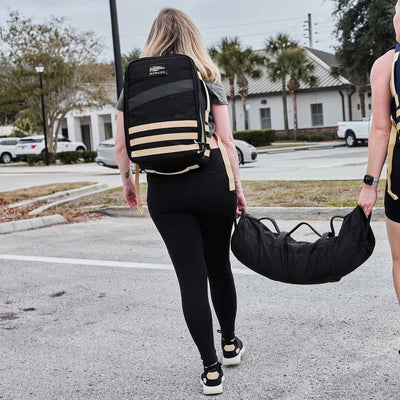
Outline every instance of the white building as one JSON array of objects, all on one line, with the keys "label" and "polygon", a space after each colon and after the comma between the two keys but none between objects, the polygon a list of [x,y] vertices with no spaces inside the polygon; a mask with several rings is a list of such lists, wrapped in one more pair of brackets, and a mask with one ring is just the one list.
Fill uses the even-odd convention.
[{"label": "white building", "polygon": [[[314,74],[317,79],[317,84],[312,88],[308,85],[301,84],[297,97],[298,119],[298,129],[310,129],[321,128],[334,131],[338,121],[361,119],[359,97],[352,84],[342,76],[334,76],[331,71],[331,66],[335,65],[335,58],[333,54],[309,48],[305,48],[308,57],[314,66]],[[269,77],[266,69],[264,67],[262,76],[257,79],[249,79],[249,93],[247,98],[250,108],[248,113],[249,119],[249,129],[268,129],[283,130],[284,126],[281,81],[273,82]],[[236,112],[237,130],[244,130],[244,123],[243,108],[237,86],[235,86],[236,100]],[[287,102],[289,129],[293,129],[293,105],[291,96],[287,94]],[[371,113],[371,96],[369,92],[366,97],[366,108],[367,118]],[[230,90],[228,81],[223,81],[224,87],[229,97]],[[232,114],[230,104],[229,111],[230,119]]]},{"label": "white building", "polygon": [[116,127],[117,111],[115,107],[116,101],[116,94],[115,85],[111,83],[106,85],[110,100],[110,104],[100,109],[88,109],[81,111],[77,110],[71,111],[67,114],[63,122],[59,136],[62,135],[73,141],[82,141],[86,146],[88,150],[96,150],[99,143],[114,136],[116,132]]}]

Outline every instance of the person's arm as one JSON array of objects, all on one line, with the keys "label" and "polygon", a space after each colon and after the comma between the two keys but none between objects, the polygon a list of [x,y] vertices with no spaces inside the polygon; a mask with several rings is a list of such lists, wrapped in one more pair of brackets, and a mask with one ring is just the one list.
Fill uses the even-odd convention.
[{"label": "person's arm", "polygon": [[[247,208],[240,179],[239,166],[237,153],[231,129],[230,124],[227,105],[222,105],[212,104],[212,113],[215,124],[215,130],[217,135],[221,140],[225,147],[230,161],[235,182],[235,186],[238,197],[238,209],[242,209],[246,210]],[[237,217],[241,214],[237,212]]]},{"label": "person's arm", "polygon": [[[391,108],[391,93],[390,89],[391,71],[391,67],[393,59],[393,51],[389,51],[375,62],[372,68],[370,77],[372,92],[372,120],[369,137],[368,150],[368,162],[366,174],[372,176],[377,179],[379,179],[387,154],[387,150],[391,128],[390,112]],[[358,203],[364,211],[366,215],[370,214],[375,204],[377,196],[377,185],[364,185],[359,197]]]},{"label": "person's arm", "polygon": [[120,172],[124,189],[125,198],[128,205],[132,208],[137,208],[137,204],[134,181],[133,180],[131,168],[131,162],[129,158],[127,153],[125,141],[124,124],[124,115],[122,111],[118,111],[117,118],[117,125],[115,147],[115,151],[117,162]]}]

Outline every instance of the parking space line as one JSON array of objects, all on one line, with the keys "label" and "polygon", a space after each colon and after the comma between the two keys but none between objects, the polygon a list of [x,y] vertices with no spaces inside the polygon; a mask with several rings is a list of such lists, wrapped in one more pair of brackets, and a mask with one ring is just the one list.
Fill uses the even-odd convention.
[{"label": "parking space line", "polygon": [[[142,263],[128,262],[108,260],[86,259],[55,257],[47,257],[23,255],[0,255],[0,260],[20,261],[44,263],[52,263],[76,265],[96,266],[139,269],[163,270],[174,271],[172,264]],[[232,268],[233,274],[244,275],[255,275],[255,273],[249,269],[239,268]]]}]

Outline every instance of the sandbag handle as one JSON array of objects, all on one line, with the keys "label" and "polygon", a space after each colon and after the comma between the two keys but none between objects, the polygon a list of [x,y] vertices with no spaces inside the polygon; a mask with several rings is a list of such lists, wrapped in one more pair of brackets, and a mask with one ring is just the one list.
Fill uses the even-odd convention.
[{"label": "sandbag handle", "polygon": [[322,238],[322,235],[312,227],[309,223],[305,222],[301,222],[292,229],[288,234],[289,235],[290,235],[297,230],[300,226],[305,225],[306,225],[317,235],[321,238]]},{"label": "sandbag handle", "polygon": [[[237,220],[239,219],[235,216],[234,221],[235,229],[237,228],[238,224]],[[242,214],[241,213],[241,217],[245,215],[246,214],[247,214],[245,210],[243,209],[239,209],[239,210]]]},{"label": "sandbag handle", "polygon": [[[335,236],[335,231],[333,223],[336,218],[339,218],[344,219],[345,217],[346,216],[337,215],[335,216],[333,216],[330,221],[330,224],[332,235]],[[370,224],[372,212],[366,217],[366,218],[368,225]],[[361,210],[361,212],[365,214],[363,210],[358,206]]]},{"label": "sandbag handle", "polygon": [[269,217],[264,217],[257,220],[260,221],[261,221],[265,219],[271,221],[274,226],[276,230],[276,231],[278,234],[281,233],[281,232],[276,222],[273,218]]}]

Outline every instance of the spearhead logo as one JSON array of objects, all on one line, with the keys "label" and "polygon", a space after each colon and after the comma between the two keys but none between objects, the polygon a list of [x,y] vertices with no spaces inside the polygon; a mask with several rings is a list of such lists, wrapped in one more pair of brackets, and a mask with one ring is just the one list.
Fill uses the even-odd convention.
[{"label": "spearhead logo", "polygon": [[167,75],[167,70],[165,66],[160,65],[156,65],[154,66],[150,66],[149,69],[149,76],[154,76]]}]

